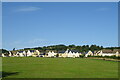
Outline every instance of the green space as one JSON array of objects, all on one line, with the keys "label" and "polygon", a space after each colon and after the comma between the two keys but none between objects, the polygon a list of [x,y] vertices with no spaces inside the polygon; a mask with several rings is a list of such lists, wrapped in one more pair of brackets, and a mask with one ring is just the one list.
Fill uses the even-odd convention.
[{"label": "green space", "polygon": [[2,59],[2,64],[3,78],[117,78],[118,76],[118,62],[111,61],[99,60],[94,59],[80,58],[49,58],[31,57],[5,57],[3,58]]}]

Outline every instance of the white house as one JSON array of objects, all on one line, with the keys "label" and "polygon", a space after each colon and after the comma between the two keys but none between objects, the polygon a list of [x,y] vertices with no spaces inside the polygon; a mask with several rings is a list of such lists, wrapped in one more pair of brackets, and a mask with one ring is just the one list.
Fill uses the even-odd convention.
[{"label": "white house", "polygon": [[56,53],[55,53],[52,51],[53,52],[49,51],[48,53],[48,57],[55,57]]},{"label": "white house", "polygon": [[12,57],[12,54],[9,50],[9,57]]},{"label": "white house", "polygon": [[59,52],[59,57],[73,57],[73,58],[81,56],[79,55],[81,54],[77,52],[79,51],[73,50],[66,49],[68,50],[64,51],[59,51],[60,53]]},{"label": "white house", "polygon": [[120,56],[119,53],[118,49],[111,50],[109,49],[104,49],[99,51],[95,54],[98,56],[116,56],[116,57]]},{"label": "white house", "polygon": [[117,51],[115,55],[116,55],[116,57],[120,56],[120,53]]},{"label": "white house", "polygon": [[94,56],[102,56],[103,53],[101,49],[100,51],[97,51]]},{"label": "white house", "polygon": [[27,55],[29,57],[30,55],[31,57],[34,51],[32,50],[28,50],[27,53],[26,57]]},{"label": "white house", "polygon": [[35,50],[32,54],[33,57],[36,57],[40,55],[40,52],[37,50]]},{"label": "white house", "polygon": [[18,51],[16,55],[18,57],[24,57],[23,51]]},{"label": "white house", "polygon": [[4,53],[2,53],[2,57],[5,57]]},{"label": "white house", "polygon": [[36,55],[40,55],[40,53],[37,49],[36,51],[35,49]]},{"label": "white house", "polygon": [[85,57],[92,56],[93,56],[93,52],[89,50],[85,55]]},{"label": "white house", "polygon": [[[25,51],[18,51],[15,56],[15,53],[14,56],[19,57],[24,57],[35,56],[33,57],[39,56],[40,52],[37,50],[33,51],[35,50],[28,50],[27,52]],[[9,55],[11,55],[10,53]]]},{"label": "white house", "polygon": [[75,52],[75,57],[79,57],[80,55],[81,54],[77,52],[76,54]]},{"label": "white house", "polygon": [[68,57],[73,57],[73,53],[71,51],[68,53]]},{"label": "white house", "polygon": [[67,49],[62,55],[62,57],[65,57],[63,58],[68,57],[68,53],[69,55],[68,50],[70,49]]}]

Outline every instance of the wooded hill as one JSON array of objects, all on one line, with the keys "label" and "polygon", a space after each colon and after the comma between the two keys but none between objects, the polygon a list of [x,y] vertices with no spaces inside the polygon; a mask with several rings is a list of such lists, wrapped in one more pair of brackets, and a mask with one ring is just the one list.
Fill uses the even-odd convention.
[{"label": "wooded hill", "polygon": [[[29,50],[38,50],[42,52],[45,52],[51,50],[55,50],[53,51],[57,52],[61,50],[65,50],[69,49],[72,50],[76,50],[82,53],[86,52],[90,50],[93,51],[91,52],[98,51],[104,49],[108,49],[112,50],[116,49],[120,49],[120,47],[108,47],[104,48],[103,46],[91,45],[85,45],[81,46],[71,45],[66,46],[66,45],[61,44],[59,45],[54,45],[41,47],[29,48],[20,49],[16,50],[15,48],[11,51],[21,51],[26,50],[24,51]],[[0,49],[1,52],[4,53],[8,53],[8,51],[4,49]]]}]

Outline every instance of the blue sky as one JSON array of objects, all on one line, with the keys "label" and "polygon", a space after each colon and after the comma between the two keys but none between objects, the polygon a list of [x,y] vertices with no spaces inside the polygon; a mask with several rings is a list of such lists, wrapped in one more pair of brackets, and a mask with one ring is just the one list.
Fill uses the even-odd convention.
[{"label": "blue sky", "polygon": [[43,2],[35,2],[37,3],[31,2],[13,2],[4,2],[2,5],[3,22],[2,26],[3,30],[3,38],[2,36],[3,42],[3,48],[10,50],[14,48],[18,49],[28,47],[34,47],[51,45],[62,44],[68,45],[72,44],[79,45],[89,45],[94,44],[106,47],[113,46],[118,46],[118,3],[116,2]]}]

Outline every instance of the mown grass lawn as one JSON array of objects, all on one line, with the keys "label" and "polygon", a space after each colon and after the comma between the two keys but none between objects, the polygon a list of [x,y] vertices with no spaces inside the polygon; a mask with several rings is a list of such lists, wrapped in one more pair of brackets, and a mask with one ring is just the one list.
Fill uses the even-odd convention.
[{"label": "mown grass lawn", "polygon": [[6,78],[117,78],[118,76],[118,62],[109,61],[99,60],[92,59],[78,58],[48,58],[30,57],[22,57],[24,58],[18,57],[5,57],[7,58],[2,58],[3,63],[2,64],[3,77]]}]

